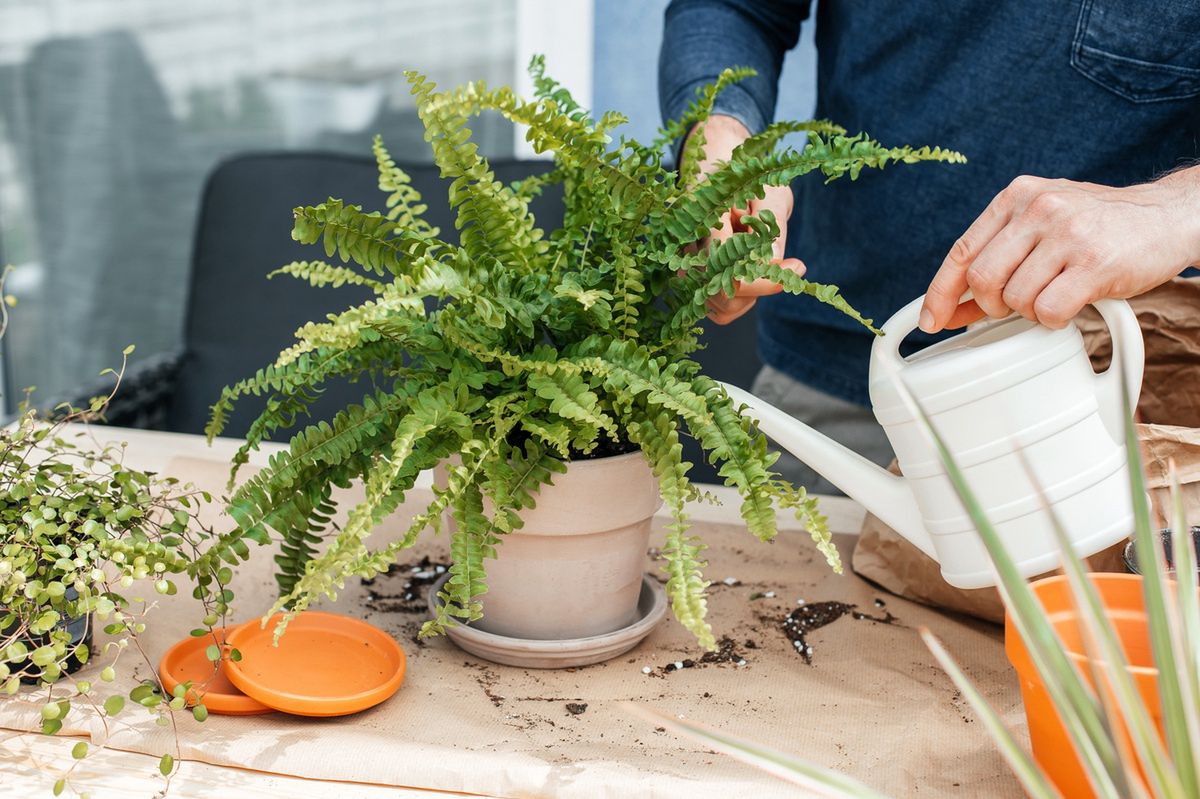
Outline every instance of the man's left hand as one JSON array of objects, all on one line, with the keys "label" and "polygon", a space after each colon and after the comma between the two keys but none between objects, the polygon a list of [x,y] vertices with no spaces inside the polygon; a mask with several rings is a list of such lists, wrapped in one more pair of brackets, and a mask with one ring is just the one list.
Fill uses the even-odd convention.
[{"label": "man's left hand", "polygon": [[[1200,167],[1189,167],[1152,183],[1123,188],[1112,188],[1096,184],[1020,176],[999,194],[953,246],[930,285],[921,314],[920,328],[927,332],[960,327],[986,316],[1001,318],[1013,312],[1053,328],[1063,328],[1086,305],[1102,298],[1126,298],[1139,295],[1173,278],[1188,267],[1200,263]],[[961,296],[970,287],[975,299],[959,305]]]}]

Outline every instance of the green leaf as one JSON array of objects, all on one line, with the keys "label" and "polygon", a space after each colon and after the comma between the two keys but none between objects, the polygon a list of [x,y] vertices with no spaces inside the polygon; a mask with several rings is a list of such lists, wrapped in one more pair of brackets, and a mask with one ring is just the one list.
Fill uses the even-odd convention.
[{"label": "green leaf", "polygon": [[149,682],[143,682],[129,691],[129,698],[135,702],[141,703],[156,694],[157,690],[157,686]]},{"label": "green leaf", "polygon": [[121,695],[112,695],[106,699],[103,706],[106,714],[109,716],[115,716],[124,708],[125,700]]},{"label": "green leaf", "polygon": [[56,661],[58,656],[53,646],[46,645],[39,647],[32,652],[29,656],[30,661],[35,665],[40,667],[44,667]]},{"label": "green leaf", "polygon": [[169,754],[164,754],[159,761],[159,771],[164,776],[169,776],[173,770],[174,766],[174,758]]},{"label": "green leaf", "polygon": [[195,720],[199,722],[204,722],[208,716],[207,708],[202,704],[197,704],[192,709],[192,714]]},{"label": "green leaf", "polygon": [[77,760],[85,758],[88,752],[88,743],[81,741],[75,744],[72,750],[72,757]]},{"label": "green leaf", "polygon": [[221,657],[221,651],[220,647],[214,644],[211,644],[206,647],[205,652],[206,658],[210,661],[218,661]]}]

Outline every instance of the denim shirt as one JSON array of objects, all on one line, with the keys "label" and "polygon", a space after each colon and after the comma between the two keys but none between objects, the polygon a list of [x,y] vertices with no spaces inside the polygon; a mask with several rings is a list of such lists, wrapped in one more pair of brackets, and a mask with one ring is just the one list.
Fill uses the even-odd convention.
[{"label": "denim shirt", "polygon": [[[847,299],[867,316],[881,321],[923,292],[957,237],[1011,180],[1022,173],[1120,186],[1147,181],[1200,156],[1200,0],[1046,0],[1010,2],[991,0],[824,0],[815,6],[818,98],[816,116],[834,120],[852,132],[865,131],[886,144],[939,145],[964,152],[969,163],[898,165],[825,184],[818,173],[794,182],[795,207],[788,225],[788,254],[806,262],[809,279],[839,285]],[[772,121],[782,60],[813,11],[808,0],[674,0],[667,10],[659,68],[659,97],[664,119],[680,115],[698,88],[731,64],[754,67],[759,75],[724,92],[716,102],[716,112],[738,118],[754,133]],[[866,405],[870,334],[849,319],[806,296],[776,295],[759,301],[759,343],[764,361],[812,387]],[[918,333],[909,340],[918,345],[932,340]]]}]

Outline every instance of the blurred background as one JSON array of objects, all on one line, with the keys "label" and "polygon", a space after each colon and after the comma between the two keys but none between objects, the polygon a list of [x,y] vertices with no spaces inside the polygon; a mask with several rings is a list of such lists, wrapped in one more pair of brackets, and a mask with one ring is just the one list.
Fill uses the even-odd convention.
[{"label": "blurred background", "polygon": [[[526,86],[524,68],[533,53],[546,53],[549,72],[595,110],[620,109],[632,119],[627,134],[646,140],[658,125],[656,68],[664,0],[254,0],[0,0],[0,264],[14,265],[7,289],[19,299],[3,349],[4,409],[11,413],[24,387],[35,386],[42,403],[84,395],[102,368],[117,365],[124,345],[137,344],[130,374],[142,374],[143,390],[207,392],[246,375],[234,356],[218,361],[209,386],[170,385],[182,357],[205,348],[195,321],[245,285],[261,309],[250,317],[209,319],[211,329],[234,323],[243,342],[263,338],[263,352],[272,354],[300,321],[345,307],[318,291],[305,310],[274,301],[263,275],[290,258],[290,207],[323,200],[325,186],[353,193],[333,172],[370,171],[370,139],[379,132],[400,163],[427,163],[428,153],[402,71],[415,67],[445,85],[482,77],[490,84]],[[778,116],[808,117],[814,107],[812,30],[789,57]],[[484,118],[473,128],[485,154],[499,161],[532,159],[521,138],[504,120]],[[743,337],[737,346],[753,345],[753,322],[743,321],[719,335]],[[145,423],[169,428],[195,426],[195,420],[166,422],[160,416]],[[199,409],[213,402],[216,393],[195,398]],[[274,164],[266,174],[251,167]]]}]

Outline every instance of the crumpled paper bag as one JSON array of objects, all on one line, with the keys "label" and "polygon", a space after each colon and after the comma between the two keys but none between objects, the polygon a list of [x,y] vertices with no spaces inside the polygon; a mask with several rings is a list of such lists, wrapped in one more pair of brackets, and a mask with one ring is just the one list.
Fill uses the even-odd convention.
[{"label": "crumpled paper bag", "polygon": [[[1184,506],[1189,522],[1200,519],[1200,280],[1179,278],[1129,302],[1138,317],[1145,341],[1146,361],[1143,385],[1138,405],[1138,431],[1155,522],[1166,528],[1170,514],[1169,464],[1173,460],[1181,484]],[[873,515],[867,514],[852,556],[853,571],[893,593],[915,601],[999,623],[1005,616],[1002,602],[995,588],[958,589],[943,581],[938,564]],[[1111,340],[1098,313],[1090,307],[1076,321],[1096,370],[1107,368],[1112,352]],[[1091,570],[1100,572],[1125,572],[1122,556],[1123,542],[1087,559]]]},{"label": "crumpled paper bag", "polygon": [[[1145,344],[1146,359],[1143,383],[1137,410],[1139,421],[1151,424],[1200,428],[1200,278],[1178,279],[1128,301],[1138,318]],[[1082,334],[1094,367],[1098,370],[1107,368],[1112,352],[1111,339],[1098,313],[1090,306],[1074,321]]]}]

